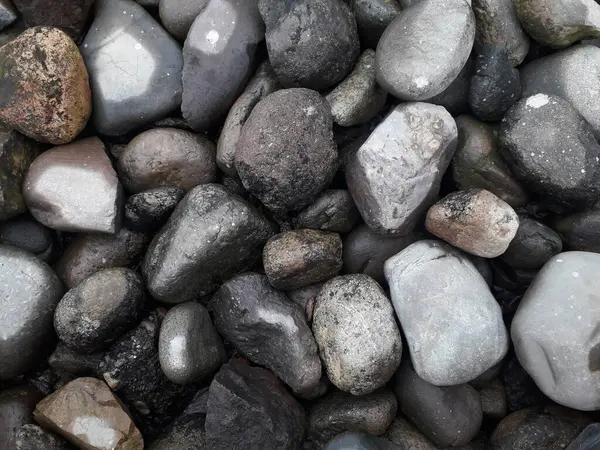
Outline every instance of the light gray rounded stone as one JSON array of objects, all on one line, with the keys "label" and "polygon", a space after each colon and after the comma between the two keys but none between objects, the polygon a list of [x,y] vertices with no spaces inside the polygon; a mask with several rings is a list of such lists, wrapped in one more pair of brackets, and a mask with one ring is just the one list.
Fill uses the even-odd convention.
[{"label": "light gray rounded stone", "polygon": [[570,408],[588,411],[600,409],[600,298],[600,279],[598,275],[600,268],[600,254],[584,252],[566,252],[554,256],[540,271],[520,303],[511,325],[511,336],[519,362],[530,375],[544,394],[554,401]]},{"label": "light gray rounded stone", "polygon": [[473,46],[475,37],[475,18],[469,3],[465,0],[457,0],[450,2],[443,0],[424,0],[401,12],[386,29],[378,43],[376,61],[377,79],[380,85],[390,93],[402,100],[415,101],[426,100],[440,93],[450,86],[467,62]]},{"label": "light gray rounded stone", "polygon": [[188,32],[196,18],[206,6],[209,0],[157,0],[161,21],[169,33],[182,42],[187,36]]},{"label": "light gray rounded stone", "polygon": [[384,268],[394,306],[409,347],[412,363],[417,374],[426,381],[437,386],[455,385],[471,381],[499,362],[506,354],[509,344],[507,331],[503,322],[501,310],[485,281],[467,256],[447,244],[438,241],[424,240],[415,243],[387,261]]}]

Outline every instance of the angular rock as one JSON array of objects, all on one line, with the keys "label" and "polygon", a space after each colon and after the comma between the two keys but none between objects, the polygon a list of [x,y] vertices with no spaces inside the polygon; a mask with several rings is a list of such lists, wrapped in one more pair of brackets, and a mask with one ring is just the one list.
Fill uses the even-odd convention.
[{"label": "angular rock", "polygon": [[24,425],[33,423],[33,413],[35,406],[44,396],[36,389],[28,386],[19,386],[0,391],[0,448],[10,450],[12,450],[16,444],[15,440],[18,434],[18,430]]},{"label": "angular rock", "polygon": [[234,360],[223,366],[212,382],[209,391],[206,420],[206,447],[215,450],[239,450],[251,448],[275,448],[285,450],[300,450],[306,427],[306,417],[303,409],[287,391],[275,376],[265,369],[250,367]]},{"label": "angular rock", "polygon": [[585,428],[577,438],[573,441],[570,444],[565,450],[594,450],[600,443],[600,424],[595,423]]},{"label": "angular rock", "polygon": [[340,0],[301,0],[297,1],[259,0],[259,9],[266,26],[266,43],[270,61],[281,83],[286,87],[300,86],[316,90],[325,90],[342,80],[353,68],[360,51],[356,21],[348,6]]},{"label": "angular rock", "polygon": [[180,384],[208,381],[226,360],[226,353],[222,340],[212,322],[208,310],[202,305],[190,302],[178,305],[169,310],[162,323],[159,338],[159,358],[162,370],[171,381]]},{"label": "angular rock", "polygon": [[308,228],[341,233],[347,233],[352,231],[360,216],[352,198],[348,190],[336,189],[325,190],[312,204],[299,213],[295,220],[295,228]]},{"label": "angular rock", "polygon": [[183,92],[182,113],[190,127],[198,131],[204,131],[218,124],[233,104],[255,69],[255,61],[259,44],[264,38],[264,26],[258,10],[258,0],[210,0],[196,17],[185,41],[183,52]]},{"label": "angular rock", "polygon": [[539,269],[549,260],[554,256],[562,251],[562,242],[560,236],[550,228],[540,222],[527,218],[521,218],[516,236],[511,243],[506,251],[501,257],[502,260],[514,268],[521,269]]},{"label": "angular rock", "polygon": [[324,450],[346,450],[350,449],[363,450],[400,450],[401,448],[386,440],[363,433],[349,432],[345,432],[332,439],[327,445]]},{"label": "angular rock", "polygon": [[28,209],[37,220],[48,227],[61,231],[80,232],[101,232],[114,234],[120,230],[123,204],[122,188],[101,140],[97,136],[56,147],[43,153],[31,165],[23,183],[23,195]]},{"label": "angular rock", "polygon": [[[508,349],[508,334],[503,322],[500,307],[489,290],[485,281],[465,255],[442,242],[424,240],[414,243],[385,263],[385,275],[390,287],[392,300],[407,341],[415,371],[422,379],[437,386],[455,385],[471,381],[499,362],[505,355]],[[466,328],[470,333],[463,333]]]},{"label": "angular rock", "polygon": [[48,359],[48,363],[51,368],[64,379],[89,376],[95,376],[99,364],[105,353],[100,352],[91,354],[85,354],[79,353],[71,349],[61,342],[59,342],[56,348]]},{"label": "angular rock", "polygon": [[[85,126],[91,113],[91,96],[87,70],[83,58],[74,42],[63,32],[58,29],[49,27],[36,27],[28,29],[0,49],[0,64],[3,68],[0,78],[0,89],[3,93],[0,109],[0,119],[8,128],[13,128],[38,141],[57,145],[72,142]],[[40,50],[31,52],[32,47]]]},{"label": "angular rock", "polygon": [[307,395],[316,389],[321,378],[321,362],[318,356],[316,343],[302,310],[282,293],[277,291],[270,286],[265,276],[255,273],[248,273],[237,276],[225,283],[214,296],[209,305],[214,317],[216,327],[226,340],[232,344],[238,351],[253,362],[269,369],[298,394]]},{"label": "angular rock", "polygon": [[331,181],[337,168],[337,150],[332,131],[332,118],[329,105],[318,93],[307,89],[288,89],[273,93],[257,104],[244,125],[235,156],[235,165],[244,187],[270,209],[276,212],[297,211],[309,205]]},{"label": "angular rock", "polygon": [[390,441],[404,449],[406,448],[412,450],[438,450],[438,448],[409,421],[401,415],[398,415],[382,437]]},{"label": "angular rock", "polygon": [[558,219],[552,226],[561,236],[567,249],[600,253],[600,209],[594,208],[591,210],[577,213]]},{"label": "angular rock", "polygon": [[155,299],[169,303],[179,303],[193,300],[217,290],[220,284],[245,267],[273,233],[272,225],[252,206],[220,185],[209,184],[195,187],[181,201],[165,226],[156,234],[147,251],[142,268],[147,284],[147,288]]},{"label": "angular rock", "polygon": [[10,0],[0,0],[0,31],[15,22],[19,18],[16,11]]},{"label": "angular rock", "polygon": [[[468,2],[462,1],[448,3],[444,0],[424,0],[400,13],[385,30],[378,44],[376,61],[377,79],[380,85],[391,94],[402,100],[419,101],[428,99],[440,93],[450,86],[466,63],[473,46],[475,35],[475,18]],[[435,33],[430,28],[436,23]],[[428,57],[422,58],[425,53]]]},{"label": "angular rock", "polygon": [[34,254],[44,262],[49,263],[53,260],[57,252],[58,246],[55,234],[51,230],[32,219],[22,218],[18,218],[0,224],[0,241],[2,244],[15,246]]},{"label": "angular rock", "polygon": [[187,131],[171,128],[155,128],[138,135],[130,142],[118,160],[117,169],[124,186],[127,190],[135,194],[157,187],[174,187],[187,191],[200,184],[213,183],[216,179],[217,168],[215,159],[216,153],[214,144],[204,137]]},{"label": "angular rock", "polygon": [[361,41],[365,47],[375,49],[384,30],[391,22],[402,10],[400,4],[395,0],[350,0],[350,6],[355,16]]},{"label": "angular rock", "polygon": [[395,108],[373,132],[359,150],[348,158],[345,169],[348,187],[365,222],[374,231],[380,233],[405,235],[409,233],[438,194],[442,177],[448,166],[455,150],[457,132],[454,120],[444,108],[425,103],[405,103]]},{"label": "angular rock", "polygon": [[293,290],[326,280],[336,275],[342,267],[342,242],[339,234],[335,233],[306,229],[302,229],[281,233],[272,237],[266,244],[263,251],[263,263],[266,275],[269,281],[276,289],[287,290]]},{"label": "angular rock", "polygon": [[63,0],[12,0],[24,20],[27,27],[33,27],[42,25],[55,27],[60,29],[67,33],[73,40],[78,41],[84,32],[87,21],[94,0],[69,0],[66,2]]},{"label": "angular rock", "polygon": [[73,447],[65,440],[58,436],[53,434],[34,424],[27,424],[19,428],[15,435],[13,450],[73,450]]},{"label": "angular rock", "polygon": [[499,379],[494,379],[490,384],[479,390],[481,401],[481,406],[484,416],[498,421],[505,417],[508,413],[508,408],[504,385]]},{"label": "angular rock", "polygon": [[185,40],[194,21],[206,6],[209,0],[156,0],[156,4],[159,8],[159,12],[162,23],[169,33],[181,41]]},{"label": "angular rock", "polygon": [[125,206],[125,222],[131,229],[143,232],[156,230],[164,225],[185,193],[182,189],[171,187],[158,187],[141,192],[130,197]]},{"label": "angular rock", "polygon": [[302,308],[306,315],[307,321],[312,322],[315,302],[322,288],[324,283],[316,283],[299,289],[286,292],[287,296],[295,303]]},{"label": "angular rock", "polygon": [[95,0],[95,18],[81,46],[82,54],[89,72],[93,95],[94,112],[93,117],[94,126],[101,135],[120,135],[165,117],[180,106],[183,87],[181,78],[183,61],[180,45],[160,26],[144,8],[131,0]]}]

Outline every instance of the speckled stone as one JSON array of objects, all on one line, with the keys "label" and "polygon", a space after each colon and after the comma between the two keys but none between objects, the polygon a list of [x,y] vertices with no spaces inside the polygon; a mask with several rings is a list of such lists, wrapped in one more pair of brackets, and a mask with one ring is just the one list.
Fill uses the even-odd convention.
[{"label": "speckled stone", "polygon": [[438,450],[438,448],[407,419],[403,416],[399,414],[394,420],[382,437],[398,445],[403,449],[416,450]]},{"label": "speckled stone", "polygon": [[15,435],[14,444],[14,450],[73,450],[74,448],[64,439],[47,431],[39,426],[32,424],[27,424],[19,428]]},{"label": "speckled stone", "polygon": [[317,198],[313,204],[301,211],[295,219],[294,224],[296,228],[308,228],[341,233],[350,233],[360,218],[359,213],[348,190],[338,189],[330,189],[325,191]]},{"label": "speckled stone", "polygon": [[169,33],[181,41],[185,40],[194,21],[206,6],[209,0],[155,0],[156,6],[159,6],[159,12],[162,23]]}]

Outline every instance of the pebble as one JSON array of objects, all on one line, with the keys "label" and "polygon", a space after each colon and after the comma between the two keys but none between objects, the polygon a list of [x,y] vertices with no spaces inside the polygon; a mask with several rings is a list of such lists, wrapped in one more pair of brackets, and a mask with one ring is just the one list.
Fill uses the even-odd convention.
[{"label": "pebble", "polygon": [[404,449],[415,450],[438,450],[438,448],[409,421],[403,416],[399,414],[395,419],[382,437],[390,441]]},{"label": "pebble", "polygon": [[437,386],[455,385],[471,381],[502,360],[509,348],[508,335],[503,322],[500,308],[481,275],[465,255],[442,242],[423,240],[411,245],[385,263],[385,275],[389,284],[393,303],[407,341],[415,371],[422,379]]},{"label": "pebble", "polygon": [[53,434],[34,424],[27,424],[19,428],[15,435],[13,450],[72,450],[73,448],[69,443],[60,437]]},{"label": "pebble", "polygon": [[598,444],[600,444],[600,423],[594,423],[585,428],[577,438],[569,444],[569,446],[564,450],[593,450],[597,448]]},{"label": "pebble", "polygon": [[55,27],[60,29],[67,33],[73,40],[78,41],[84,32],[91,9],[93,4],[93,0],[12,0],[27,27],[33,27],[42,25]]},{"label": "pebble", "polygon": [[302,288],[318,282],[327,280],[337,274],[342,267],[342,242],[340,234],[316,230],[303,229],[285,232],[275,235],[266,243],[263,252],[263,263],[265,272],[270,284],[277,289],[284,290],[292,290]]},{"label": "pebble", "polygon": [[299,86],[320,91],[332,87],[343,79],[352,70],[360,52],[360,46],[356,21],[349,7],[341,0],[300,0],[292,2],[281,2],[281,0],[259,0],[259,9],[266,26],[266,43],[270,61],[279,80],[286,88]]},{"label": "pebble", "polygon": [[58,345],[48,359],[48,364],[61,378],[66,379],[89,376],[94,376],[101,360],[105,356],[103,352],[88,354],[78,353],[59,341]]},{"label": "pebble", "polygon": [[165,226],[156,234],[146,253],[142,269],[147,283],[147,289],[156,300],[168,303],[178,303],[195,300],[200,296],[215,292],[223,281],[227,280],[250,262],[254,255],[273,233],[272,224],[266,220],[258,210],[241,198],[218,184],[199,185],[187,193],[176,209]]},{"label": "pebble", "polygon": [[553,228],[559,233],[567,249],[574,250],[600,253],[600,209],[594,208],[593,209],[565,216],[559,219],[553,224]]},{"label": "pebble", "polygon": [[34,218],[44,225],[59,231],[117,233],[121,226],[123,199],[122,188],[101,140],[93,136],[70,144],[56,147],[41,154],[30,166],[23,184],[23,193],[26,205]]},{"label": "pebble", "polygon": [[[449,3],[444,0],[424,0],[411,7],[404,10],[393,20],[382,35],[377,47],[376,66],[378,83],[387,91],[401,100],[420,101],[433,97],[448,88],[457,77],[469,58],[475,40],[475,18],[468,2],[464,0]],[[431,33],[433,24],[435,24],[435,33]],[[425,53],[428,57],[422,58]]]},{"label": "pebble", "polygon": [[566,101],[554,95],[538,94],[523,99],[509,110],[502,122],[499,134],[500,151],[511,167],[515,175],[529,189],[556,203],[572,207],[593,203],[600,195],[599,179],[600,169],[597,158],[600,158],[600,146],[594,137],[593,130],[587,121]]},{"label": "pebble", "polygon": [[386,28],[391,22],[402,10],[401,5],[395,0],[350,0],[350,6],[356,19],[360,40],[364,47],[376,49],[378,42]]},{"label": "pebble", "polygon": [[469,189],[469,190],[453,192],[432,206],[427,213],[425,225],[429,232],[468,253],[485,258],[494,258],[503,254],[517,233],[519,226],[519,219],[515,211],[505,202],[488,191],[479,189]]},{"label": "pebble", "polygon": [[170,216],[185,193],[182,189],[171,187],[157,187],[139,193],[129,197],[125,206],[125,221],[128,227],[134,230],[142,232],[153,231],[163,226]]},{"label": "pebble", "polygon": [[94,107],[93,124],[100,134],[113,136],[124,134],[142,126],[163,118],[180,106],[183,87],[181,78],[183,59],[180,45],[154,19],[144,8],[131,0],[96,0],[95,18],[80,48],[90,75]]},{"label": "pebble", "polygon": [[367,49],[359,58],[354,70],[332,91],[325,97],[330,105],[334,122],[340,126],[349,127],[367,123],[373,119],[381,110],[387,101],[387,93],[377,84],[375,70],[375,50]]},{"label": "pebble", "polygon": [[159,358],[161,367],[166,376],[174,383],[183,384],[207,381],[215,374],[222,364],[226,362],[226,355],[223,343],[212,322],[208,311],[205,306],[196,303],[188,302],[176,306],[169,310],[162,323],[159,340]]},{"label": "pebble", "polygon": [[348,158],[345,169],[347,184],[364,221],[376,233],[406,235],[411,231],[438,194],[442,177],[450,162],[456,147],[457,130],[454,120],[444,108],[426,103],[406,103],[398,106],[378,125],[358,151]]},{"label": "pebble", "polygon": [[0,30],[4,29],[15,22],[18,18],[17,12],[14,7],[10,0],[0,0]]},{"label": "pebble", "polygon": [[454,116],[471,113],[469,102],[469,93],[471,82],[471,78],[475,71],[475,60],[473,56],[470,56],[458,75],[450,85],[443,91],[439,94],[427,99],[427,103],[436,104],[445,108]]},{"label": "pebble", "polygon": [[[0,119],[5,126],[15,129],[40,142],[58,145],[73,141],[86,125],[91,113],[91,96],[87,70],[83,58],[74,42],[63,32],[56,28],[48,27],[34,27],[27,30],[0,48],[0,65],[5,68],[0,75],[0,88],[3,93],[3,100],[0,106]],[[34,52],[32,48],[40,49]]]},{"label": "pebble", "polygon": [[[0,391],[0,448],[10,450],[16,445],[15,439],[18,435],[18,430],[24,425],[33,423],[33,413],[35,406],[44,396],[36,389],[29,386],[23,385]],[[30,450],[36,449],[26,449]]]},{"label": "pebble", "polygon": [[271,94],[257,104],[244,125],[235,156],[235,166],[245,188],[271,210],[278,213],[300,210],[312,203],[316,198],[330,183],[337,169],[337,149],[333,138],[332,121],[329,104],[317,92],[306,89],[286,89]]},{"label": "pebble", "polygon": [[72,349],[84,353],[92,353],[104,349],[139,322],[144,300],[143,283],[141,277],[131,269],[123,268],[112,268],[99,271],[82,282],[67,292],[57,305],[54,315],[54,326],[59,339]]},{"label": "pebble", "polygon": [[363,433],[350,432],[346,432],[337,436],[330,441],[324,449],[325,450],[394,450],[400,450],[401,448],[386,440]]},{"label": "pebble", "polygon": [[63,289],[58,278],[51,268],[32,254],[16,247],[4,245],[0,245],[0,310],[0,327],[3,331],[0,335],[0,380],[10,380],[24,374],[41,361],[54,341],[52,323],[54,310],[63,293]]},{"label": "pebble", "polygon": [[360,274],[337,277],[326,283],[321,290],[315,302],[312,328],[329,380],[340,390],[356,395],[365,395],[377,390],[388,382],[399,367],[402,354],[402,342],[391,303],[379,285],[370,277]]},{"label": "pebble", "polygon": [[499,379],[495,379],[488,385],[479,390],[481,401],[481,405],[484,416],[492,420],[499,421],[505,417],[508,413],[508,409],[507,400],[503,383]]},{"label": "pebble", "polygon": [[348,190],[342,189],[330,189],[325,191],[310,205],[298,214],[294,222],[295,228],[308,228],[341,233],[347,233],[351,232],[361,217]]},{"label": "pebble", "polygon": [[292,450],[300,450],[306,427],[306,419],[304,410],[286,390],[273,374],[262,368],[248,366],[234,360],[223,366],[210,385],[207,408],[206,423],[206,447],[215,450],[242,450],[253,448]]},{"label": "pebble", "polygon": [[156,0],[155,2],[158,7],[161,21],[166,30],[177,39],[181,41],[185,40],[192,25],[197,16],[202,12],[209,2],[209,0]]},{"label": "pebble", "polygon": [[312,322],[315,302],[324,284],[325,283],[317,283],[298,289],[286,292],[286,295],[303,310],[309,323]]},{"label": "pebble", "polygon": [[15,246],[34,254],[43,261],[47,263],[52,263],[59,249],[55,234],[49,228],[45,227],[33,219],[27,218],[17,218],[7,222],[0,223],[0,243]]},{"label": "pebble", "polygon": [[120,402],[105,383],[94,378],[79,378],[72,381],[38,403],[34,412],[35,420],[41,425],[55,430],[68,440],[79,447],[91,450],[103,450],[108,448],[118,450],[143,450],[144,444],[142,436],[131,419],[123,408]]},{"label": "pebble", "polygon": [[211,183],[216,180],[217,173],[215,145],[203,136],[186,131],[173,128],[156,128],[137,135],[128,145],[119,158],[116,166],[120,179],[127,190],[134,194],[158,187],[173,187],[188,191],[197,185]]},{"label": "pebble", "polygon": [[258,9],[258,0],[210,0],[196,17],[186,38],[183,50],[183,92],[182,113],[190,127],[198,131],[204,131],[218,124],[227,114],[230,108],[254,71],[259,45],[264,38],[264,27]]},{"label": "pebble", "polygon": [[513,240],[506,251],[501,257],[502,260],[514,268],[521,269],[539,269],[554,256],[562,251],[562,241],[560,236],[550,228],[543,224],[535,220],[528,218],[521,218],[517,232]]},{"label": "pebble", "polygon": [[538,388],[533,380],[523,368],[520,364],[517,357],[514,354],[506,358],[505,366],[501,373],[501,379],[505,387],[508,409],[510,413],[523,409],[540,405],[546,402],[546,398]]},{"label": "pebble", "polygon": [[287,298],[285,294],[274,289],[263,274],[246,273],[237,276],[223,284],[214,296],[209,305],[214,317],[216,327],[226,340],[232,344],[238,351],[253,362],[269,369],[298,394],[307,396],[318,387],[322,371],[315,340],[308,324],[303,310]]}]

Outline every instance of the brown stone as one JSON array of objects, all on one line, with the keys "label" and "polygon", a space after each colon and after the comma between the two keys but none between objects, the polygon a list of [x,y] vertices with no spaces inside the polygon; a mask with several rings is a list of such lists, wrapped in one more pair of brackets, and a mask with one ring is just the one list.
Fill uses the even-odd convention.
[{"label": "brown stone", "polygon": [[82,57],[75,43],[61,30],[49,27],[35,27],[27,30],[17,38],[0,48],[0,121],[41,142],[58,145],[68,143],[75,139],[85,126],[91,113],[91,95],[87,71]]},{"label": "brown stone", "polygon": [[82,449],[89,450],[143,450],[144,446],[141,434],[116,397],[105,383],[95,378],[79,378],[72,381],[38,403],[34,412],[34,418],[41,425],[61,435]]}]

